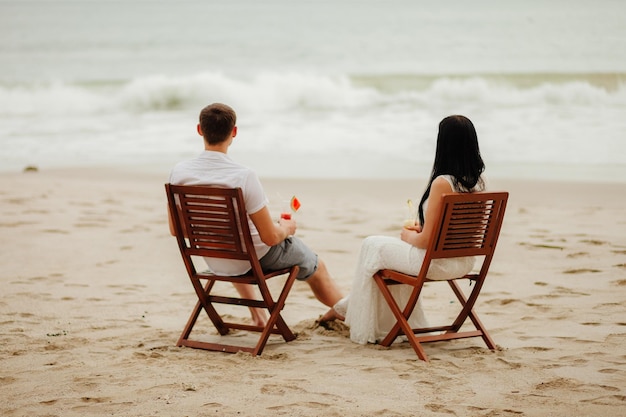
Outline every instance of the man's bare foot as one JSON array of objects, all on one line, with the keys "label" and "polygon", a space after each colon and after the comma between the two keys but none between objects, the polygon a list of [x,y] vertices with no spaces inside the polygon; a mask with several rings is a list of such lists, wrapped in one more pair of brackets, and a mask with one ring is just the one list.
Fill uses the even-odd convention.
[{"label": "man's bare foot", "polygon": [[254,319],[252,324],[255,326],[264,327],[265,327],[266,323],[267,323],[266,320],[260,320]]},{"label": "man's bare foot", "polygon": [[255,326],[265,327],[266,324],[268,319],[267,313],[263,309],[255,308],[250,308],[252,324]]}]

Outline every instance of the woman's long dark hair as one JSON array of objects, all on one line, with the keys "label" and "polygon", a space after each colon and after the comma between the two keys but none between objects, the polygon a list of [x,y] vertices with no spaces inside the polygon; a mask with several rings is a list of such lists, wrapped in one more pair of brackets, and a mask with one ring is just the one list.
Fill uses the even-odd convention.
[{"label": "woman's long dark hair", "polygon": [[440,122],[434,163],[428,185],[421,199],[418,212],[420,224],[424,226],[424,217],[423,206],[430,193],[432,183],[439,175],[452,175],[454,183],[454,189],[459,189],[468,192],[477,185],[484,170],[485,166],[480,153],[476,131],[471,121],[466,117],[459,115],[453,115],[445,118]]}]

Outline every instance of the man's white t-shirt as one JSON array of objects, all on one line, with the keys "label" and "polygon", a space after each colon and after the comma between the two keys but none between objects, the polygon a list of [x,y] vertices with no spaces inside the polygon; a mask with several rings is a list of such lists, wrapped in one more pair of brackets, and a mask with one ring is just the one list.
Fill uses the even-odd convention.
[{"label": "man's white t-shirt", "polygon": [[[232,161],[226,153],[211,151],[205,151],[196,158],[178,163],[173,169],[168,182],[179,185],[206,185],[221,186],[227,188],[242,188],[246,210],[248,214],[254,214],[269,204],[261,184],[255,172],[248,168]],[[238,275],[243,274],[250,270],[250,264],[246,261],[205,258],[209,267],[214,273],[222,275]],[[248,221],[253,242],[259,259],[269,251],[270,247],[263,243],[254,224],[248,216]]]}]

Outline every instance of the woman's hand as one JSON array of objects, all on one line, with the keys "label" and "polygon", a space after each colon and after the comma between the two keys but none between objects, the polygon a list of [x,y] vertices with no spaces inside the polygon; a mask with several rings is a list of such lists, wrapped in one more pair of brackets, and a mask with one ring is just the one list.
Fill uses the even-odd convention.
[{"label": "woman's hand", "polygon": [[419,235],[422,231],[422,228],[419,224],[414,226],[406,226],[402,228],[401,235],[401,240],[405,241],[405,242],[415,246],[415,242]]},{"label": "woman's hand", "polygon": [[436,233],[435,230],[442,208],[443,202],[442,198],[443,194],[452,193],[453,191],[449,182],[444,178],[440,176],[433,181],[431,185],[431,189],[425,214],[424,215],[424,222],[425,228],[417,233],[414,231],[408,231],[409,235],[407,237],[408,240],[402,239],[415,246],[424,249],[426,248],[433,234]]}]

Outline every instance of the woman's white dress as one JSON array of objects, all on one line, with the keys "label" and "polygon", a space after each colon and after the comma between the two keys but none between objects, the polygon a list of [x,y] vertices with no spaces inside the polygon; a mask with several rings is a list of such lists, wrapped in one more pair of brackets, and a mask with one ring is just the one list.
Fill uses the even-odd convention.
[{"label": "woman's white dress", "polygon": [[[346,317],[345,323],[350,326],[350,339],[359,344],[376,343],[386,336],[396,320],[373,279],[373,274],[382,269],[391,269],[401,272],[414,275],[418,274],[426,251],[411,245],[398,238],[386,236],[369,236],[363,241],[350,294],[335,305],[335,310]],[[475,261],[474,257],[440,259],[432,262],[427,275],[431,279],[444,279],[469,273],[472,269]],[[412,287],[405,285],[393,285],[391,291],[401,309],[404,307],[410,295]],[[409,321],[412,328],[428,327],[419,299]],[[444,176],[450,183],[454,190],[451,176]]]}]

